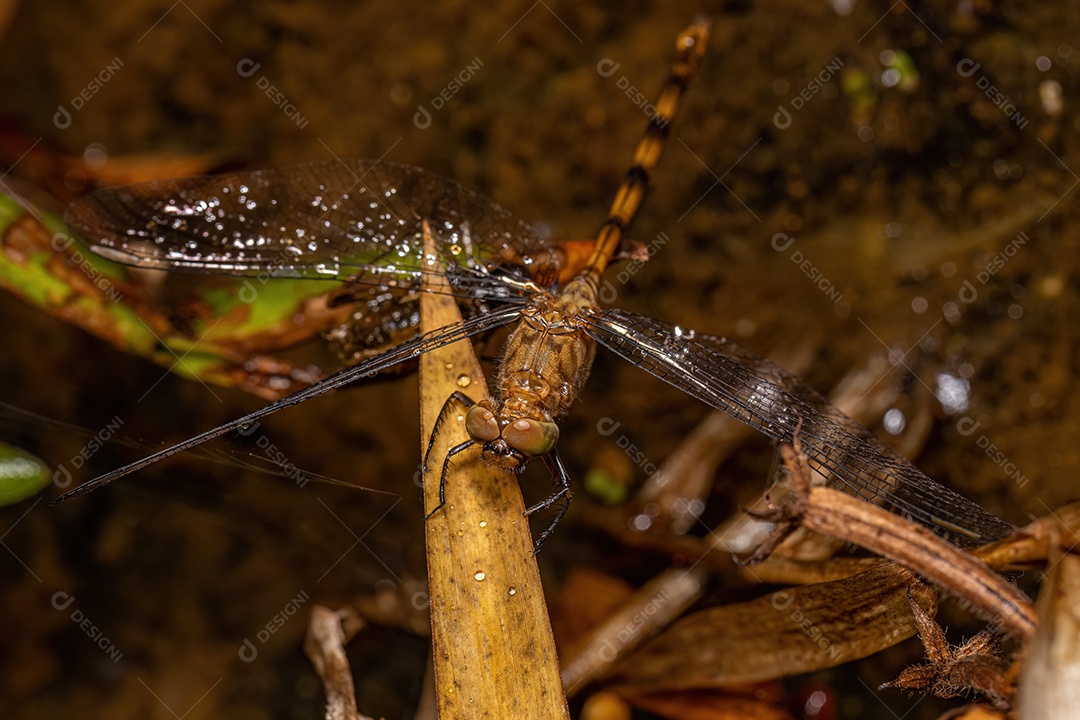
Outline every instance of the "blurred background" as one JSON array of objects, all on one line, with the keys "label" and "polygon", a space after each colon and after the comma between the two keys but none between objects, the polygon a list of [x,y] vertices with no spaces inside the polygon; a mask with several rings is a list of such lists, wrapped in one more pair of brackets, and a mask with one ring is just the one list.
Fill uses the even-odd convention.
[{"label": "blurred background", "polygon": [[[1017,525],[1073,499],[1080,460],[1073,368],[1077,367],[1077,230],[1070,230],[1080,172],[1074,102],[1078,90],[1077,8],[1065,4],[829,2],[603,3],[241,3],[189,1],[0,3],[0,115],[4,180],[49,189],[59,207],[90,185],[86,175],[61,169],[82,163],[151,178],[351,157],[381,158],[428,168],[489,196],[557,240],[589,238],[599,228],[673,58],[675,35],[699,12],[714,18],[714,35],[630,236],[648,244],[663,236],[651,260],[618,285],[617,305],[741,342],[771,356],[810,352],[805,379],[825,392],[852,368],[882,361],[881,385],[903,390],[890,427],[898,437],[917,431],[920,468]],[[174,460],[84,499],[49,509],[53,492],[0,509],[0,606],[6,619],[0,711],[5,717],[320,718],[321,689],[300,649],[308,602],[336,605],[380,589],[424,586],[416,380],[408,377],[320,398],[263,423],[270,438],[297,466],[362,485],[363,491],[294,482],[190,459]],[[125,434],[152,443],[180,440],[260,406],[252,395],[184,380],[3,294],[0,401],[97,431],[119,417]],[[652,464],[659,463],[704,416],[707,408],[602,353],[587,388],[562,428],[561,450],[575,480],[598,468],[638,484],[646,473],[596,428],[613,419]],[[377,625],[349,648],[363,709],[374,716],[410,718],[421,686],[429,640]],[[570,516],[539,556],[552,603],[574,568],[593,566],[635,584],[672,559],[626,548],[588,522],[598,503],[579,487]],[[790,683],[847,683],[841,717],[893,709],[931,718],[945,705],[870,690],[920,655],[914,640],[884,660]],[[758,438],[721,469],[707,515],[719,519],[764,488],[774,449]],[[74,430],[15,420],[14,438],[56,463],[70,461],[88,441]],[[76,480],[113,468],[133,455],[108,448],[92,455]],[[539,470],[525,478],[535,495],[548,487]]]}]

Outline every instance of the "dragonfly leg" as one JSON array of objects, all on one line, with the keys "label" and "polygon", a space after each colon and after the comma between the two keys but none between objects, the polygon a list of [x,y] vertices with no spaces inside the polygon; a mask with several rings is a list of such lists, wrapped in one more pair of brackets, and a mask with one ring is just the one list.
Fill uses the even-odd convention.
[{"label": "dragonfly leg", "polygon": [[557,482],[559,489],[552,495],[544,500],[529,507],[524,514],[528,516],[540,510],[550,507],[561,499],[562,505],[554,519],[544,531],[539,535],[534,544],[534,552],[538,552],[544,541],[551,535],[555,528],[563,518],[569,507],[571,495],[569,476],[557,452],[553,450],[544,457],[544,461],[552,475],[552,479]]},{"label": "dragonfly leg", "polygon": [[455,391],[446,400],[435,422],[424,453],[422,469],[425,474],[427,473],[429,468],[428,461],[436,439],[443,424],[449,414],[450,410],[455,403],[459,403],[466,409],[472,407],[475,403],[471,398],[459,391]]},{"label": "dragonfly leg", "polygon": [[811,473],[806,457],[802,452],[797,428],[792,444],[785,443],[780,446],[781,457],[791,477],[791,491],[769,510],[762,512],[748,512],[753,518],[774,524],[774,528],[748,558],[739,560],[746,565],[752,565],[767,559],[783,541],[800,527],[807,508],[811,486]]},{"label": "dragonfly leg", "polygon": [[445,492],[446,478],[449,470],[451,458],[475,444],[475,441],[469,439],[450,449],[444,461],[440,475],[439,494],[439,502],[431,511],[424,516],[424,520],[427,520],[445,505]]}]

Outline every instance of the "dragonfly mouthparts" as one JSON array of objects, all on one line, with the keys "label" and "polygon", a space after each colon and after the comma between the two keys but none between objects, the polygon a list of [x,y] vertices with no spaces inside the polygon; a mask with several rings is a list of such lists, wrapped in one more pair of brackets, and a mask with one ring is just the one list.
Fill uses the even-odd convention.
[{"label": "dragonfly mouthparts", "polygon": [[491,466],[509,473],[522,474],[530,462],[531,458],[520,451],[511,447],[502,437],[484,444],[481,454],[482,461]]}]

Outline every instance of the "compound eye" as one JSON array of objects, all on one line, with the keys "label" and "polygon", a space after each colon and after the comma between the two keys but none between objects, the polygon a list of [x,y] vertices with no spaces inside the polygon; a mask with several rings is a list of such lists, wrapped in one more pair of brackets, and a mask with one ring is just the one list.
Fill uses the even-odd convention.
[{"label": "compound eye", "polygon": [[555,423],[543,422],[528,418],[520,418],[511,423],[503,429],[502,436],[509,446],[532,458],[544,455],[553,450],[558,440],[559,430]]},{"label": "compound eye", "polygon": [[474,405],[467,412],[465,420],[466,431],[471,439],[480,443],[490,442],[498,439],[500,434],[497,419],[492,411],[480,405]]}]

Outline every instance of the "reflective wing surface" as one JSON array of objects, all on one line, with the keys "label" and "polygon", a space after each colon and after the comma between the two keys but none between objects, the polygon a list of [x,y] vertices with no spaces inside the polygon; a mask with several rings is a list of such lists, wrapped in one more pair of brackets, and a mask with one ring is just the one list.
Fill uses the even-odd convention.
[{"label": "reflective wing surface", "polygon": [[946,535],[965,547],[998,539],[1010,534],[1014,528],[969,500],[935,482],[795,376],[726,338],[700,335],[645,316],[613,309],[587,317],[587,331],[597,342],[650,373],[711,406],[721,410],[778,442],[791,443],[797,427],[803,450],[810,464],[840,489],[914,519]]},{"label": "reflective wing surface", "polygon": [[237,275],[350,280],[367,274],[366,282],[393,281],[399,287],[418,287],[423,249],[422,222],[428,221],[442,258],[468,270],[482,271],[501,267],[548,285],[562,260],[553,245],[496,203],[451,180],[421,169],[387,162],[347,159],[242,173],[158,181],[95,192],[74,202],[64,215],[68,225],[100,255],[125,264],[166,270]]}]

